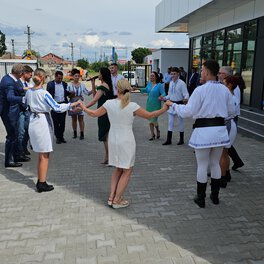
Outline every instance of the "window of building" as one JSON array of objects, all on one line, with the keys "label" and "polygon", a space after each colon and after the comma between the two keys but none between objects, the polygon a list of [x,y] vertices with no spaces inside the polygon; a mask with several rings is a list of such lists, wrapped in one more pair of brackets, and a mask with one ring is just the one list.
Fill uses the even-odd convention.
[{"label": "window of building", "polygon": [[254,62],[255,46],[257,31],[257,21],[255,20],[249,22],[245,24],[244,29],[245,34],[244,35],[243,57],[242,60],[241,75],[244,79],[246,88],[244,90],[242,94],[242,100],[243,104],[250,105],[251,90],[252,82],[252,77]]}]

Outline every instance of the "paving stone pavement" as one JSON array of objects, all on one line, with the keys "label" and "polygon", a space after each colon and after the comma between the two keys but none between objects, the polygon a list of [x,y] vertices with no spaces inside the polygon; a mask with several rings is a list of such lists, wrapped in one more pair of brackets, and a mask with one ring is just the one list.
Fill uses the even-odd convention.
[{"label": "paving stone pavement", "polygon": [[[48,181],[55,185],[55,190],[49,193],[35,193],[36,171],[36,154],[32,153],[32,160],[17,169],[6,169],[0,165],[0,264],[40,263],[47,264],[108,264],[112,263],[127,264],[224,264],[257,264],[264,263],[264,195],[263,143],[238,135],[235,145],[246,165],[237,172],[232,172],[232,180],[226,189],[221,190],[219,207],[210,203],[208,187],[205,209],[198,208],[192,200],[196,190],[195,172],[196,164],[193,150],[186,145],[177,146],[178,132],[173,134],[173,145],[161,146],[165,139],[167,127],[167,115],[160,116],[161,139],[149,142],[148,121],[138,118],[134,121],[134,129],[137,146],[136,163],[130,184],[125,196],[132,203],[128,208],[115,210],[106,206],[112,169],[99,164],[103,158],[103,144],[97,141],[97,120],[87,116],[85,118],[85,140],[72,139],[71,122],[68,116],[65,136],[67,144],[55,145],[55,151],[51,154]],[[3,165],[5,131],[1,122],[0,127],[0,161]],[[133,93],[133,100],[144,106],[147,96]],[[191,120],[186,120],[186,143],[191,132]]]}]

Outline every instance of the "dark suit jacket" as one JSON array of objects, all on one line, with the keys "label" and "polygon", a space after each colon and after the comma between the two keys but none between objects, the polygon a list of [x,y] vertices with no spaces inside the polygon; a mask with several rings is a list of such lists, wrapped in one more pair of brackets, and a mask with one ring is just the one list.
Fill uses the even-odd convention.
[{"label": "dark suit jacket", "polygon": [[189,94],[193,94],[192,93],[197,86],[198,84],[199,79],[199,75],[196,71],[195,73],[191,75],[189,82],[188,89]]},{"label": "dark suit jacket", "polygon": [[20,107],[22,104],[22,99],[24,91],[19,82],[15,80],[8,75],[5,75],[2,79],[0,83],[0,111],[1,115],[5,117],[9,117],[10,119],[15,120],[17,119],[20,111]]},{"label": "dark suit jacket", "polygon": [[[48,82],[47,86],[47,90],[52,96],[54,100],[55,92],[55,82],[54,80],[49,82]],[[70,94],[69,93],[67,90],[67,83],[63,81],[62,80],[62,84],[64,89],[64,102],[67,103],[68,103],[68,98],[66,97]]]}]

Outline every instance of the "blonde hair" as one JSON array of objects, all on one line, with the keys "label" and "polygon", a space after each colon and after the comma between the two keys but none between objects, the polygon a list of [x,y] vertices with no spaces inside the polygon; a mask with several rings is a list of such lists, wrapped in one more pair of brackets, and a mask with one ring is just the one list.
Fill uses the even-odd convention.
[{"label": "blonde hair", "polygon": [[122,79],[117,81],[117,85],[116,86],[119,93],[120,94],[124,96],[121,99],[121,108],[123,108],[127,106],[129,104],[130,100],[130,93],[131,87],[129,83],[126,79]]},{"label": "blonde hair", "polygon": [[46,73],[43,69],[39,68],[37,68],[34,72],[34,77],[33,75],[32,79],[36,86],[40,85],[43,81],[43,84],[45,79]]}]

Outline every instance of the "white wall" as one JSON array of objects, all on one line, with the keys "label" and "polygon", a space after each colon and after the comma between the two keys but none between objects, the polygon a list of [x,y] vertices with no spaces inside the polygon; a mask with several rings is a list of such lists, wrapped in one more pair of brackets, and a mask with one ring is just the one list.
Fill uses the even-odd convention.
[{"label": "white wall", "polygon": [[241,4],[238,8],[231,8],[219,14],[212,17],[208,16],[205,16],[201,23],[194,23],[190,22],[188,26],[189,33],[189,37],[192,37],[206,33],[211,32],[215,30],[220,29],[237,24],[254,19],[259,17],[264,16],[264,0],[253,0],[250,2],[245,4]]},{"label": "white wall", "polygon": [[180,67],[180,66],[184,67],[184,68],[186,72],[188,68],[189,56],[189,50],[187,49],[161,49],[152,53],[153,65],[152,63],[153,70],[157,70],[156,60],[159,60],[159,67],[161,71],[162,74],[166,73],[168,68],[172,66],[173,67]]},{"label": "white wall", "polygon": [[264,16],[264,0],[241,0],[241,2],[236,0],[163,0],[156,8],[156,19],[155,30],[157,32],[165,28],[171,27],[174,22],[188,23],[188,29],[189,37],[192,37],[230,26]]},{"label": "white wall", "polygon": [[214,0],[163,0],[160,4],[156,6],[156,10],[155,12],[156,16],[155,23],[155,31],[157,32],[162,29],[178,20],[191,13],[205,5],[213,1]]}]

